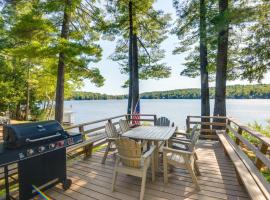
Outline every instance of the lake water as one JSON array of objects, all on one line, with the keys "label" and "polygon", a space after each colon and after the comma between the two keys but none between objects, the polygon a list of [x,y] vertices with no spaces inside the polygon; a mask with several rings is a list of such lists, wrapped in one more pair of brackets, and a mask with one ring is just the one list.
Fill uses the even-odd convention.
[{"label": "lake water", "polygon": [[[148,114],[156,114],[159,116],[166,116],[177,125],[182,128],[186,127],[185,126],[185,120],[187,115],[200,115],[200,100],[196,99],[175,99],[163,100],[159,99],[147,100],[141,99],[141,113]],[[72,110],[75,112],[74,115],[76,124],[114,116],[119,115],[126,113],[127,104],[127,100],[87,100],[75,101],[65,101],[65,108],[72,106]],[[259,122],[260,124],[267,125],[267,120],[270,119],[270,99],[227,99],[227,116],[239,119],[242,122],[247,123],[251,123],[255,121]],[[211,100],[211,113],[213,113],[213,107],[215,101]]]}]

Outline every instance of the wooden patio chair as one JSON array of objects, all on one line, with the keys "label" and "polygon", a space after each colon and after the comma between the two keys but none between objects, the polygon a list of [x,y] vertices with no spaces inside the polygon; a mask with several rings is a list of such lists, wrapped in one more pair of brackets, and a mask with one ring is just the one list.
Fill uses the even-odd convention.
[{"label": "wooden patio chair", "polygon": [[169,142],[169,147],[171,147],[175,149],[182,150],[187,151],[185,150],[192,151],[194,148],[194,154],[196,161],[198,158],[198,156],[197,156],[195,147],[199,140],[199,137],[200,133],[198,129],[198,125],[195,125],[192,130],[190,134],[186,135],[186,137],[180,138],[172,138]]},{"label": "wooden patio chair", "polygon": [[130,130],[129,124],[127,120],[120,119],[119,122],[120,129],[122,133],[126,132],[126,131]]},{"label": "wooden patio chair", "polygon": [[200,175],[200,172],[198,166],[196,162],[195,149],[195,145],[196,145],[199,138],[199,133],[200,132],[196,131],[192,140],[189,144],[188,150],[182,150],[168,147],[168,146],[163,148],[163,156],[164,176],[164,183],[167,184],[168,182],[168,165],[172,165],[173,166],[187,169],[187,170],[191,176],[192,180],[194,183],[197,189],[200,190],[200,189],[196,175]]},{"label": "wooden patio chair", "polygon": [[170,126],[170,120],[168,118],[164,117],[159,117],[161,118],[158,118],[155,124],[157,126]]},{"label": "wooden patio chair", "polygon": [[107,141],[108,143],[102,160],[102,164],[104,164],[106,160],[107,156],[110,151],[114,151],[116,149],[112,147],[114,146],[112,145],[115,145],[115,141],[118,137],[119,139],[119,135],[117,131],[115,126],[110,122],[108,122],[107,124],[106,122],[105,128],[105,132],[107,136]]},{"label": "wooden patio chair", "polygon": [[180,132],[175,132],[174,136],[171,138],[174,140],[185,140],[190,141],[192,137],[193,137],[195,132],[197,131],[199,127],[197,123],[196,125],[194,125],[191,131],[192,132],[184,132],[186,133]]},{"label": "wooden patio chair", "polygon": [[140,196],[140,200],[143,200],[144,196],[146,180],[147,175],[147,171],[151,163],[152,179],[153,183],[155,180],[154,156],[154,154],[155,146],[151,146],[149,150],[143,154],[142,153],[141,148],[141,144],[135,141],[128,138],[120,138],[115,141],[118,152],[113,175],[112,187],[112,191],[116,190],[115,189],[115,185],[118,173],[122,173],[134,176],[141,177],[142,179]]}]

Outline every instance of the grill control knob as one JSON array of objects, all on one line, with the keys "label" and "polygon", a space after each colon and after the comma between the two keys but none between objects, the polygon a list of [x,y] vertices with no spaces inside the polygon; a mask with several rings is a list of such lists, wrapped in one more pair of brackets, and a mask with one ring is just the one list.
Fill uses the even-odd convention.
[{"label": "grill control knob", "polygon": [[44,146],[40,146],[38,149],[39,152],[43,152],[45,149],[45,147]]},{"label": "grill control knob", "polygon": [[49,149],[54,149],[55,148],[55,144],[53,143],[52,142],[49,146]]},{"label": "grill control knob", "polygon": [[27,152],[27,156],[30,156],[34,154],[34,150],[32,149],[28,149]]}]

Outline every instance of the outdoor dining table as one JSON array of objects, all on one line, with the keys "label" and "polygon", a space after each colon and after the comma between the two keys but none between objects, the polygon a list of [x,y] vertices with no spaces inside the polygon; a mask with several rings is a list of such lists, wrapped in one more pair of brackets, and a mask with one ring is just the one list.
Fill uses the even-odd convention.
[{"label": "outdoor dining table", "polygon": [[156,147],[155,154],[155,168],[158,169],[158,165],[159,161],[158,162],[159,152],[159,142],[162,142],[164,145],[164,142],[166,142],[172,137],[174,133],[176,128],[175,127],[161,126],[141,126],[134,128],[122,134],[123,137],[127,137],[132,139],[141,140],[147,140],[145,141],[153,142]]}]

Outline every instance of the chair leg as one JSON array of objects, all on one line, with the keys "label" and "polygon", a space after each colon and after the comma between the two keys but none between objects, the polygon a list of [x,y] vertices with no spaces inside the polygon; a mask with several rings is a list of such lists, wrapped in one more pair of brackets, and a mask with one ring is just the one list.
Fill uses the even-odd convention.
[{"label": "chair leg", "polygon": [[195,161],[196,160],[198,160],[198,157],[196,152],[194,152]]},{"label": "chair leg", "polygon": [[155,161],[154,156],[152,153],[151,160],[151,164],[152,178],[152,182],[156,181],[155,180]]},{"label": "chair leg", "polygon": [[194,162],[194,166],[196,173],[196,175],[200,176],[201,174],[199,168],[199,167],[196,161]]},{"label": "chair leg", "polygon": [[115,166],[113,174],[112,186],[111,187],[112,193],[115,189],[115,185],[118,173],[117,168],[119,163],[119,159],[118,157],[115,163]]},{"label": "chair leg", "polygon": [[144,169],[142,180],[141,185],[140,200],[143,200],[145,191],[146,179],[147,173],[147,169]]},{"label": "chair leg", "polygon": [[115,185],[118,173],[116,169],[115,169],[113,174],[113,178],[111,190],[112,192],[115,191]]},{"label": "chair leg", "polygon": [[102,160],[102,164],[104,164],[106,160],[108,153],[110,149],[111,143],[111,141],[109,141],[107,147],[106,146],[106,151],[105,152]]},{"label": "chair leg", "polygon": [[187,165],[187,169],[189,172],[191,176],[192,180],[194,183],[198,191],[199,189],[200,191],[200,186],[199,186],[197,178],[193,170],[192,169],[191,165]]},{"label": "chair leg", "polygon": [[167,184],[168,182],[168,165],[165,151],[163,154],[163,166],[164,180],[164,184]]}]

